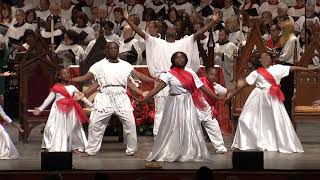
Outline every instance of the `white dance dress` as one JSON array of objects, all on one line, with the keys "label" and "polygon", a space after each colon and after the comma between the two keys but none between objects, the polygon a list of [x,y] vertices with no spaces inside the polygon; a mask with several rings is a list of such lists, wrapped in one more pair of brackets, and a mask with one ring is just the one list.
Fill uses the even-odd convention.
[{"label": "white dance dress", "polygon": [[[19,156],[19,154],[17,150],[11,140],[9,136],[9,135],[1,123],[0,126],[0,159],[17,159]],[[3,119],[4,120],[9,123],[11,123],[12,122],[11,118],[7,116],[2,107],[0,105],[0,114]]]},{"label": "white dance dress", "polygon": [[[170,86],[169,94],[164,107],[163,116],[159,128],[157,136],[155,136],[155,142],[152,151],[146,160],[149,161],[166,161],[170,162],[177,161],[210,161],[210,155],[207,149],[205,140],[203,135],[200,121],[191,95],[189,91],[183,87],[179,80],[169,72],[160,75],[160,79]],[[203,84],[198,77],[192,70],[186,69],[188,71],[192,74],[197,88],[201,87]]]},{"label": "white dance dress", "polygon": [[[43,103],[39,108],[41,112],[54,100],[50,112],[44,131],[43,135],[42,148],[46,149],[50,152],[56,152],[76,150],[80,151],[84,151],[87,144],[87,140],[81,123],[77,119],[76,112],[74,108],[68,113],[64,113],[59,110],[56,101],[65,98],[62,94],[51,91],[46,99]],[[71,85],[66,85],[65,88],[71,96],[76,92],[79,92],[75,86]],[[86,98],[83,102],[89,103]],[[92,103],[87,105],[92,106]]]},{"label": "white dance dress", "polygon": [[[255,84],[256,88],[252,91],[247,100],[240,115],[237,128],[232,146],[232,148],[237,148],[241,150],[249,150],[251,149],[267,151],[277,151],[285,153],[303,152],[303,147],[296,133],[282,101],[279,101],[277,97],[269,95],[269,91],[271,84],[261,75],[256,71],[252,71],[246,78],[246,82],[250,85]],[[274,65],[266,69],[274,78],[277,84],[279,84],[282,78],[289,75],[290,66]]]}]

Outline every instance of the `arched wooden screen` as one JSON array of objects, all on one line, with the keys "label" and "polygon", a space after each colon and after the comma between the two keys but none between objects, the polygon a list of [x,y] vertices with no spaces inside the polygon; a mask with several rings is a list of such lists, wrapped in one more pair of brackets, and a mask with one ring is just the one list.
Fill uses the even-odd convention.
[{"label": "arched wooden screen", "polygon": [[[250,62],[249,62],[253,55],[253,51],[255,50],[259,53],[267,52],[267,50],[262,40],[260,32],[260,23],[259,19],[252,19],[253,23],[252,22],[252,27],[248,37],[245,45],[239,55],[234,57],[233,72],[233,79],[235,84],[239,79],[244,78],[253,70],[249,66]],[[253,88],[252,87],[248,87],[244,89],[243,89],[237,96],[233,98],[231,108],[231,115],[233,119],[239,116],[246,100]]]},{"label": "arched wooden screen", "polygon": [[[292,120],[295,124],[296,121],[306,121],[311,120],[320,121],[320,108],[315,108],[311,106],[313,101],[320,99],[319,93],[320,91],[320,71],[315,71],[301,72],[297,71],[294,73],[295,79],[294,78],[295,93],[293,98],[292,109]],[[320,38],[318,34],[314,36],[312,40],[307,47],[304,53],[296,65],[306,67],[312,63],[314,57],[320,58]]]},{"label": "arched wooden screen", "polygon": [[[51,59],[49,54],[48,49],[44,49],[38,48],[33,49],[31,47],[27,53],[32,55],[30,56],[26,56],[25,60],[21,62],[20,67],[20,74],[19,72],[20,80],[20,90],[19,97],[20,105],[19,109],[20,115],[20,122],[25,130],[22,135],[23,141],[27,141],[29,135],[33,127],[47,120],[49,112],[47,111],[43,112],[40,116],[35,116],[26,110],[39,106],[45,99],[49,93],[50,88],[53,84],[55,80],[55,77],[58,66],[53,59]],[[29,53],[31,50],[34,53]]]}]

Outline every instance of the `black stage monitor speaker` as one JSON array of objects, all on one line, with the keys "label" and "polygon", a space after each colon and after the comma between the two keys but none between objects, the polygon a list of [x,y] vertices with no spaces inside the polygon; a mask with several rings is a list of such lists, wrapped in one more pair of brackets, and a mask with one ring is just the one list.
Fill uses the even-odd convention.
[{"label": "black stage monitor speaker", "polygon": [[72,152],[41,152],[41,170],[44,171],[59,171],[68,170],[72,170]]},{"label": "black stage monitor speaker", "polygon": [[246,170],[256,170],[263,169],[264,167],[264,160],[263,151],[233,151],[232,161],[233,165],[233,169]]}]

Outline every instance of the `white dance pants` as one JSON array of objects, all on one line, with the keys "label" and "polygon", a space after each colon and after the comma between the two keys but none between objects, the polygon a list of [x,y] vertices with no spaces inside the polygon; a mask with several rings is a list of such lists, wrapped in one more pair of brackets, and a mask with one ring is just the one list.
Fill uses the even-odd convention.
[{"label": "white dance pants", "polygon": [[212,115],[211,108],[208,104],[205,109],[202,111],[198,109],[197,109],[199,116],[200,121],[202,125],[205,129],[209,137],[209,138],[213,145],[216,150],[224,149],[225,148],[223,139],[221,131],[217,120],[215,119],[217,118],[212,118]]},{"label": "white dance pants", "polygon": [[86,148],[86,152],[90,155],[95,155],[99,150],[101,146],[102,141],[105,130],[112,115],[114,114],[118,116],[123,125],[124,140],[125,139],[126,139],[127,145],[126,150],[126,154],[129,155],[133,154],[137,149],[137,138],[136,127],[133,112],[131,111],[113,111],[105,112],[93,111],[90,117],[90,120],[88,132],[88,145]]}]

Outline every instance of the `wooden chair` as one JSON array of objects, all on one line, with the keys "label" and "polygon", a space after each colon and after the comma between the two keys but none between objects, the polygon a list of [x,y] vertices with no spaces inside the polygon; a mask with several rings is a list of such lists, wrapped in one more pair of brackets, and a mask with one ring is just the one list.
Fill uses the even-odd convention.
[{"label": "wooden chair", "polygon": [[[320,108],[312,107],[312,102],[316,100],[320,99],[320,75],[319,71],[314,71],[302,72],[296,71],[294,74],[294,84],[295,90],[294,95],[292,101],[292,120],[295,126],[296,122],[315,121],[320,121]],[[320,54],[317,52],[320,52],[320,40],[319,35],[316,35],[307,47],[299,62],[296,63],[297,66],[301,66],[306,67],[310,64],[312,64],[312,58],[316,56],[320,58]]]},{"label": "wooden chair", "polygon": [[[235,54],[234,58],[233,69],[233,80],[236,84],[238,80],[242,78],[245,78],[253,69],[248,66],[250,62],[248,61],[252,58],[254,47],[256,47],[257,52],[260,53],[267,52],[267,50],[262,40],[260,32],[260,21],[257,19],[253,19],[251,32],[250,32],[246,43],[244,47],[241,51],[239,56]],[[235,131],[236,127],[236,121],[239,116],[246,101],[249,95],[253,89],[253,87],[246,87],[236,96],[232,98],[231,107],[231,117],[232,121],[233,131]]]}]

